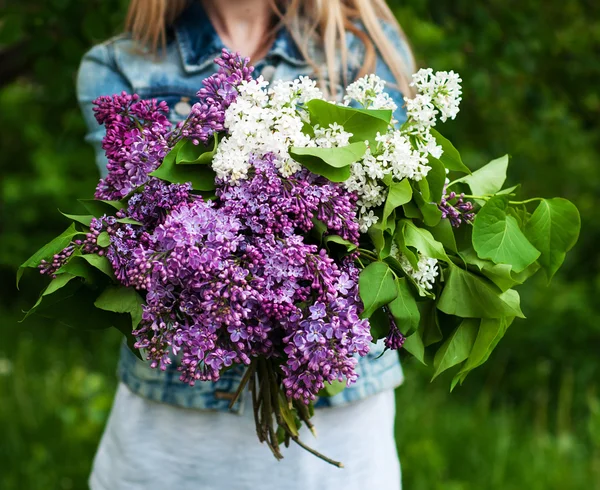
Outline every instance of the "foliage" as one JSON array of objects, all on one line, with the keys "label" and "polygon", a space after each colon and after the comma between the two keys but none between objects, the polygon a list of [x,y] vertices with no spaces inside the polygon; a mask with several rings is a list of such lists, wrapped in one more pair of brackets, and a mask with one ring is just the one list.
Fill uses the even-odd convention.
[{"label": "foliage", "polygon": [[[598,378],[597,346],[600,339],[600,324],[597,244],[600,239],[600,222],[596,221],[597,197],[600,193],[600,128],[598,124],[600,64],[594,63],[600,46],[600,4],[578,0],[510,3],[494,0],[488,2],[411,0],[389,0],[414,46],[419,63],[441,70],[450,68],[462,74],[465,95],[460,118],[444,127],[445,135],[459,143],[463,160],[474,169],[509,149],[513,155],[507,185],[521,181],[525,195],[564,196],[574,201],[581,212],[583,236],[548,288],[542,275],[521,289],[527,320],[516,320],[489,364],[475,371],[450,397],[443,379],[430,384],[419,375],[417,363],[405,363],[407,382],[398,392],[398,438],[406,488],[415,490],[437,488],[447,490],[589,488],[598,487],[600,409],[593,392]],[[84,488],[91,458],[107,416],[115,383],[114,374],[118,337],[93,332],[77,335],[48,322],[17,324],[22,309],[36,302],[35,285],[23,290],[19,301],[13,278],[19,264],[69,224],[55,210],[72,210],[74,199],[91,194],[97,178],[91,149],[83,141],[85,131],[74,96],[74,73],[85,49],[117,32],[122,22],[124,1],[112,0],[10,2],[0,17],[0,145],[2,149],[0,189],[0,279],[5,286],[0,301],[3,338],[0,348],[0,393],[7,395],[0,407],[0,430],[6,437],[0,448],[7,471],[0,474],[0,488]],[[18,56],[4,57],[10,46],[18,47]],[[39,344],[39,328],[47,333],[46,343]]]}]

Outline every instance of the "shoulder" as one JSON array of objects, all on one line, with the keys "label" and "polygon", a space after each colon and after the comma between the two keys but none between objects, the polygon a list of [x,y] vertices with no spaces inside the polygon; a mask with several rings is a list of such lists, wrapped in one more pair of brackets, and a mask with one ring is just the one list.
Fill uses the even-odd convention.
[{"label": "shoulder", "polygon": [[148,54],[127,34],[123,34],[96,45],[84,54],[80,65],[78,81],[83,85],[101,86],[101,90],[114,90],[114,82],[118,79],[128,87],[121,90],[133,91],[143,98],[163,98],[171,95],[188,96],[193,96],[200,85],[198,78],[187,74],[183,69],[177,43],[173,40],[167,43],[165,50],[155,54]]},{"label": "shoulder", "polygon": [[120,34],[109,39],[92,47],[83,55],[82,62],[90,61],[117,68],[116,67],[117,53],[134,52],[135,47],[133,42],[128,34]]},{"label": "shoulder", "polygon": [[77,75],[77,95],[80,103],[90,103],[100,95],[110,95],[124,91],[131,92],[133,88],[132,81],[123,68],[123,54],[133,49],[133,43],[127,35],[119,35],[94,46],[84,54],[80,63]]}]

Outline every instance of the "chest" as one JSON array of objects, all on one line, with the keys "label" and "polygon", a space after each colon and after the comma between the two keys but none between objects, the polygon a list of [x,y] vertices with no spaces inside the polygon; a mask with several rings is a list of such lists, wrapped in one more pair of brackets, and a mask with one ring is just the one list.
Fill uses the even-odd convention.
[{"label": "chest", "polygon": [[[201,87],[203,80],[217,71],[218,67],[215,63],[208,63],[200,68],[192,71],[184,69],[180,54],[175,47],[170,47],[162,56],[153,58],[147,58],[122,51],[115,53],[115,63],[123,76],[131,87],[133,93],[137,93],[141,98],[150,99],[164,100],[170,108],[169,118],[174,125],[186,118],[190,111],[193,104],[198,101],[196,94]],[[254,75],[257,77],[261,75],[268,81],[279,80],[290,81],[302,76],[317,78],[317,71],[309,63],[291,63],[267,56],[266,58],[256,63]],[[335,88],[338,94],[342,93],[341,85]],[[322,73],[326,74],[327,70],[322,69]]]}]

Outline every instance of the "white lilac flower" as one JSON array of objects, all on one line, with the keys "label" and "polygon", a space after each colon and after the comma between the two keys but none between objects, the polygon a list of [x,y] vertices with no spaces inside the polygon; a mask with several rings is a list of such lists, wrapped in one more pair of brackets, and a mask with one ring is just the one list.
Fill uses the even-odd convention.
[{"label": "white lilac flower", "polygon": [[351,137],[353,136],[352,133],[346,132],[342,126],[336,123],[332,123],[328,128],[323,128],[318,125],[314,126],[314,134],[315,132],[314,142],[318,148],[331,148],[347,146]]},{"label": "white lilac flower", "polygon": [[282,106],[287,105],[291,106],[302,105],[314,99],[323,99],[323,93],[317,86],[317,82],[305,76],[301,76],[293,81],[285,81],[279,80],[275,81],[269,90],[269,95],[272,106]]},{"label": "white lilac flower", "polygon": [[[305,77],[289,82],[276,82],[270,89],[268,83],[260,77],[256,80],[243,82],[238,88],[239,95],[226,111],[224,125],[229,134],[220,142],[212,165],[218,177],[236,182],[247,177],[251,156],[263,156],[268,153],[273,153],[276,158],[275,164],[283,176],[289,176],[301,169],[301,165],[289,156],[289,148],[294,146],[299,147],[314,146],[313,142],[303,131],[304,122],[297,106],[315,98],[322,98],[322,94],[313,81]],[[344,141],[345,136],[339,130],[336,134],[339,141]]]},{"label": "white lilac flower", "polygon": [[392,98],[384,91],[386,82],[374,74],[370,74],[357,80],[348,86],[344,98],[344,102],[347,106],[354,100],[366,108],[375,109],[388,109],[395,111],[397,107]]},{"label": "white lilac flower", "polygon": [[434,107],[432,99],[429,94],[423,94],[419,93],[413,98],[405,98],[407,114],[410,119],[414,122],[417,133],[423,132],[427,131],[430,127],[435,126],[438,110]]},{"label": "white lilac flower", "polygon": [[443,152],[442,148],[437,142],[435,137],[428,131],[424,133],[419,135],[415,139],[416,146],[419,152],[426,158],[429,154],[433,157],[438,159],[442,156]]},{"label": "white lilac flower", "polygon": [[378,145],[376,157],[382,167],[390,169],[393,176],[397,181],[407,178],[413,180],[418,181],[426,177],[430,169],[428,165],[427,156],[419,152],[414,150],[410,141],[400,130],[394,130],[382,135],[378,134],[376,138]]},{"label": "white lilac flower", "polygon": [[461,87],[461,78],[454,72],[439,71],[434,73],[432,68],[419,70],[414,76],[411,85],[415,87],[420,94],[429,96],[433,105],[440,111],[440,119],[443,123],[448,119],[454,119],[459,111],[459,107],[462,92]]},{"label": "white lilac flower", "polygon": [[371,226],[377,222],[379,218],[374,213],[371,209],[369,212],[361,215],[358,220],[360,228],[359,229],[361,233],[366,233]]},{"label": "white lilac flower", "polygon": [[439,274],[438,260],[427,257],[419,253],[418,258],[417,269],[413,268],[406,256],[398,253],[398,257],[404,271],[416,282],[418,286],[425,290],[431,290]]}]

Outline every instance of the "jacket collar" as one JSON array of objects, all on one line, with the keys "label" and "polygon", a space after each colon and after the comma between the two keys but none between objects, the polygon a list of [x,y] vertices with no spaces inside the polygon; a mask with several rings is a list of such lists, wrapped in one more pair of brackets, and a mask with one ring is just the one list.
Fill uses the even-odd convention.
[{"label": "jacket collar", "polygon": [[[184,70],[188,73],[196,73],[204,70],[210,66],[225,46],[213,26],[199,1],[193,1],[181,15],[174,26],[175,37],[180,53]],[[274,42],[265,58],[267,62],[273,63],[282,60],[296,66],[307,65],[299,49],[286,28],[282,27],[278,31]]]}]

